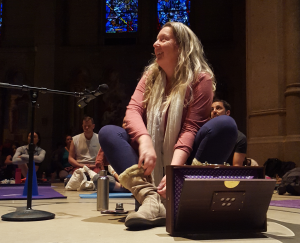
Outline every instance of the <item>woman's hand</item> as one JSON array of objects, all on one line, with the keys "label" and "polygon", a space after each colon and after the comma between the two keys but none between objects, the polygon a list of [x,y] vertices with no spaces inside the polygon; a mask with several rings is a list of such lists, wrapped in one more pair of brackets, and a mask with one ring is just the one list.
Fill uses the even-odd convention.
[{"label": "woman's hand", "polygon": [[164,176],[161,181],[157,188],[157,190],[158,194],[159,194],[164,198],[166,198],[166,176]]},{"label": "woman's hand", "polygon": [[143,135],[138,138],[139,147],[139,156],[138,167],[140,168],[142,165],[143,163],[143,167],[145,170],[145,175],[150,175],[153,170],[155,166],[157,157],[152,143],[151,137],[147,135]]}]

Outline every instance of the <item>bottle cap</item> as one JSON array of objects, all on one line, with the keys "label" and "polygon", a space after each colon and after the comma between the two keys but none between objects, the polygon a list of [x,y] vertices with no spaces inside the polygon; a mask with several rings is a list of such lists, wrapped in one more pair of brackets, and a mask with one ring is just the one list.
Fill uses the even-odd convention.
[{"label": "bottle cap", "polygon": [[101,170],[99,173],[100,176],[107,176],[107,171],[105,170]]}]

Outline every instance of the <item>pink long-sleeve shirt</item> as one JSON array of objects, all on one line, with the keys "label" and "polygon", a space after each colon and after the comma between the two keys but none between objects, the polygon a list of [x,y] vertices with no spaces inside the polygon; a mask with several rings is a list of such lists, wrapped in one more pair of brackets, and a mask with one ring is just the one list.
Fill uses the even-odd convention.
[{"label": "pink long-sleeve shirt", "polygon": [[[191,102],[189,104],[191,88],[187,88],[185,99],[185,105],[183,109],[182,124],[177,142],[174,147],[174,149],[180,149],[189,154],[191,153],[194,140],[198,131],[210,118],[210,111],[213,98],[212,81],[209,75],[205,73],[201,73],[199,76],[197,81],[192,85],[192,93],[193,97]],[[139,82],[128,106],[127,107],[126,115],[123,122],[123,127],[130,137],[133,148],[137,150],[138,148],[138,138],[142,135],[149,135],[146,126],[147,126],[146,109],[144,108],[142,103],[146,85],[146,78],[144,75]],[[100,149],[95,163],[107,164],[103,151]]]},{"label": "pink long-sleeve shirt", "polygon": [[[202,73],[192,87],[193,97],[192,101],[187,105],[184,106],[182,120],[182,124],[176,145],[175,143],[174,149],[180,149],[189,154],[192,150],[193,142],[198,131],[210,118],[210,113],[213,96],[212,86],[212,82],[208,74]],[[144,108],[142,103],[146,85],[146,77],[144,76],[139,82],[128,106],[127,107],[126,115],[123,123],[123,127],[129,135],[131,139],[131,143],[134,148],[138,148],[137,139],[142,135],[149,135],[147,128],[146,109]],[[188,87],[185,98],[185,105],[190,101],[190,90]]]}]

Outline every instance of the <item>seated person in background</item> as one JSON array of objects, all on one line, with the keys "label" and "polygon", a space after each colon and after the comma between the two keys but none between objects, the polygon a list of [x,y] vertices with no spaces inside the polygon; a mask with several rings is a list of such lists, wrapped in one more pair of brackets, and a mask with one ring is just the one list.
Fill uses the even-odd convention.
[{"label": "seated person in background", "polygon": [[16,165],[13,165],[12,162],[12,157],[13,157],[15,153],[17,148],[20,147],[20,144],[16,142],[15,142],[7,146],[3,146],[1,154],[0,165],[0,180],[6,179],[7,180],[12,180],[15,176],[15,171]]},{"label": "seated person in background", "polygon": [[[23,177],[27,177],[28,167],[27,163],[29,162],[29,145],[25,145],[18,148],[17,148],[16,152],[13,157],[12,162],[13,164],[17,164],[20,169],[23,176]],[[34,140],[33,142],[35,146],[34,155],[34,159],[36,172],[37,172],[40,165],[43,161],[45,157],[46,151],[39,147],[41,142],[41,138],[39,133],[38,132],[34,132]],[[28,137],[28,144],[30,143],[31,135],[29,132]]]},{"label": "seated person in background", "polygon": [[100,169],[98,165],[95,164],[96,157],[100,148],[100,145],[98,139],[98,134],[93,132],[95,126],[93,118],[87,116],[84,117],[82,126],[83,128],[83,133],[80,134],[73,137],[73,140],[71,141],[68,160],[70,164],[74,167],[73,171],[79,168],[86,166],[90,169],[98,173]]},{"label": "seated person in background", "polygon": [[65,138],[65,146],[63,147],[58,148],[57,150],[53,152],[53,155],[51,167],[51,176],[53,181],[56,177],[58,173],[60,180],[62,180],[68,176],[72,171],[73,170],[73,166],[69,163],[68,159],[69,155],[69,151],[72,140],[72,136],[70,135],[66,135]]},{"label": "seated person in background", "polygon": [[[243,163],[246,157],[247,145],[247,139],[245,135],[241,132],[238,129],[238,136],[233,150],[230,156],[227,161],[230,165],[237,166],[243,166]],[[230,116],[230,112],[231,108],[230,104],[224,100],[216,99],[214,99],[211,108],[211,118],[214,118],[219,116],[224,115]]]}]

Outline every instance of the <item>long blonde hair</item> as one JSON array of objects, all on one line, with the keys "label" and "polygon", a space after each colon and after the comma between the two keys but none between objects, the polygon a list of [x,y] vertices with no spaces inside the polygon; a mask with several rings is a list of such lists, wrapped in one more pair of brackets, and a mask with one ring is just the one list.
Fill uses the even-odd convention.
[{"label": "long blonde hair", "polygon": [[[192,90],[192,85],[196,80],[200,73],[208,73],[213,81],[213,86],[212,88],[214,92],[216,88],[215,78],[213,72],[209,66],[205,58],[202,44],[198,38],[189,27],[179,22],[168,22],[161,28],[167,27],[171,27],[176,40],[176,43],[179,47],[179,55],[178,60],[173,79],[171,83],[170,93],[166,101],[166,107],[170,104],[172,97],[178,92],[180,88],[184,88],[188,86]],[[156,58],[155,57],[145,69],[143,75],[146,75],[146,85],[143,104],[146,108],[152,93],[152,88],[155,82],[161,82],[160,78],[161,78],[160,72],[164,72],[163,71],[156,62]],[[192,95],[189,99],[192,100]]]}]

